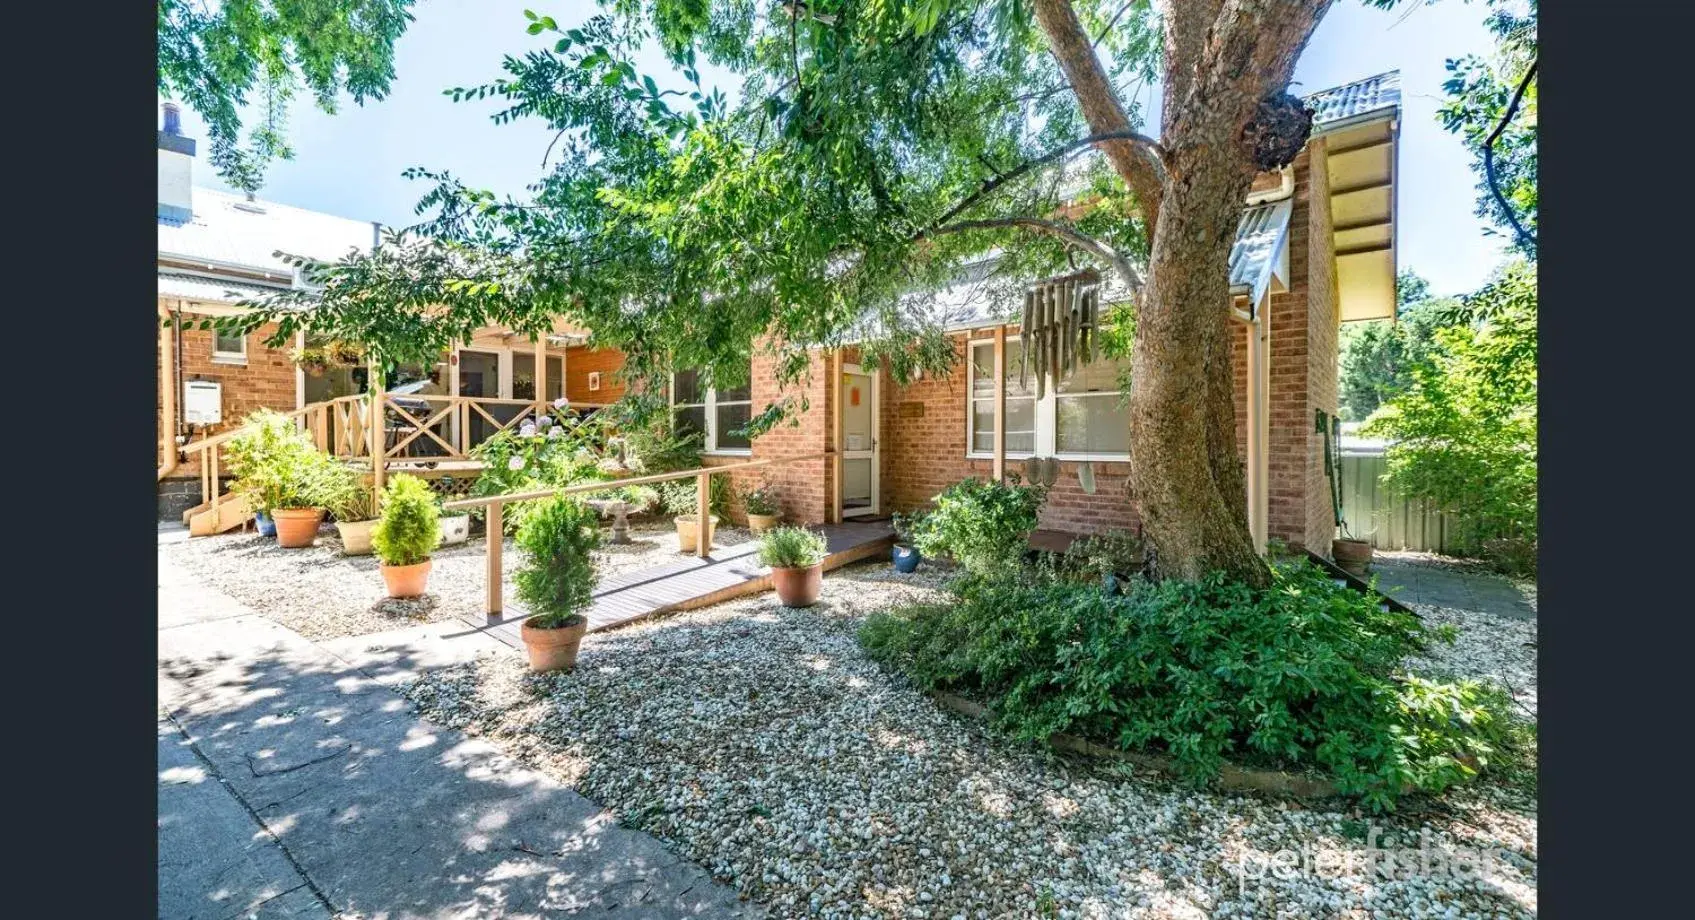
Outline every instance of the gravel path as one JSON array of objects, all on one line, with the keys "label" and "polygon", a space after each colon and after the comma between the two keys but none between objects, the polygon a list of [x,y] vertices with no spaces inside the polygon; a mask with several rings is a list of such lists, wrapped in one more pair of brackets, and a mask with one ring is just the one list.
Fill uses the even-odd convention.
[{"label": "gravel path", "polygon": [[[375,556],[344,557],[333,524],[322,528],[315,546],[302,549],[281,549],[272,537],[238,533],[193,538],[163,547],[172,559],[213,586],[312,640],[369,634],[464,615],[478,615],[483,611],[485,546],[480,536],[434,553],[426,596],[406,601],[387,599]],[[601,579],[681,559],[674,525],[668,521],[631,523],[631,544],[607,544],[599,551]],[[506,597],[514,597],[511,578],[522,557],[509,538],[502,558]],[[746,529],[720,526],[715,529],[714,546],[732,546],[754,538]]]},{"label": "gravel path", "polygon": [[[1320,807],[1197,791],[1120,765],[1064,758],[1003,739],[945,711],[862,655],[853,632],[869,611],[940,596],[941,577],[930,567],[906,577],[875,561],[830,574],[819,605],[806,611],[781,608],[770,593],[587,637],[575,674],[530,678],[515,655],[432,673],[407,690],[430,719],[490,736],[736,886],[779,916],[976,918],[1401,917],[1485,918],[1535,915],[1536,822],[1533,790],[1491,783],[1453,793],[1439,803],[1408,802],[1398,816],[1377,819],[1346,806]],[[1479,858],[1465,878],[1415,870],[1423,853]],[[1386,851],[1400,868],[1374,877],[1369,859]]]}]

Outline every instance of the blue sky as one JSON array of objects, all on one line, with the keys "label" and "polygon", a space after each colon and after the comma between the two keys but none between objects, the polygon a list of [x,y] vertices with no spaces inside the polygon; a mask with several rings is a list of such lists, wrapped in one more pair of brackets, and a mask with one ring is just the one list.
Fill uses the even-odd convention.
[{"label": "blue sky", "polygon": [[[409,165],[451,170],[471,184],[522,197],[525,185],[540,175],[541,158],[553,134],[537,121],[496,127],[488,119],[493,103],[451,103],[441,89],[486,82],[499,75],[500,58],[540,46],[540,38],[525,35],[525,7],[572,24],[591,14],[592,4],[525,0],[422,0],[416,8],[416,20],[397,44],[396,81],[388,99],[361,107],[346,102],[336,116],[326,115],[302,97],[291,111],[290,134],[297,159],[273,165],[260,197],[357,219],[402,226],[414,222],[412,207],[426,187],[399,175]],[[1425,275],[1437,295],[1474,290],[1503,258],[1498,238],[1485,236],[1474,211],[1474,179],[1466,151],[1436,121],[1446,58],[1490,51],[1483,4],[1451,0],[1386,12],[1343,0],[1323,20],[1297,66],[1292,91],[1300,95],[1398,67],[1402,72],[1403,121],[1399,184],[1399,264]],[[196,166],[196,185],[224,188],[203,156]],[[191,111],[183,112],[184,134],[205,138],[204,123]],[[656,54],[643,70],[658,70],[664,63]],[[712,82],[712,70],[703,67],[703,79]]]}]

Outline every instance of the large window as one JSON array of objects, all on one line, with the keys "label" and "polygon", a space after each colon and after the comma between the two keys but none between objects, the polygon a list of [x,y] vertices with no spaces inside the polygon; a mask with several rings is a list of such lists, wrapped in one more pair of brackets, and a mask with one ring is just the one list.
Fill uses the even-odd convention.
[{"label": "large window", "polygon": [[[1020,343],[1009,341],[1005,344],[1006,454],[1011,457],[1052,456],[1068,459],[1121,460],[1129,459],[1129,411],[1117,382],[1125,363],[1106,359],[1079,367],[1056,385],[1051,377],[1042,399],[1035,399],[1034,371],[1029,371],[1025,387],[1019,384]],[[970,411],[967,418],[969,456],[983,458],[992,457],[994,444],[993,341],[986,340],[970,342]]]},{"label": "large window", "polygon": [[750,453],[751,440],[742,431],[751,419],[751,384],[722,389],[704,386],[696,370],[673,373],[671,399],[675,429],[678,434],[697,432],[703,436],[703,450],[708,453]]}]

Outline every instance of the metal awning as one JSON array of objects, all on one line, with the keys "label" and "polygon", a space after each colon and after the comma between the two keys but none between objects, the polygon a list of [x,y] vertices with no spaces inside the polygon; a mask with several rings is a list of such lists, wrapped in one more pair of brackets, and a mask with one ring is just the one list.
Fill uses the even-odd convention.
[{"label": "metal awning", "polygon": [[1288,255],[1288,233],[1293,201],[1286,199],[1245,209],[1239,221],[1236,238],[1230,254],[1230,293],[1248,296],[1251,316],[1270,289],[1287,290],[1289,270]]}]

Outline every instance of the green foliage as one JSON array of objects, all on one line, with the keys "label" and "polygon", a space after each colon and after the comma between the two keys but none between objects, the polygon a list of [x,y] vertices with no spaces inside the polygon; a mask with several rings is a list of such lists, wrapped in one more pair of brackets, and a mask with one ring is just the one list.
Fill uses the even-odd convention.
[{"label": "green foliage", "polygon": [[[252,194],[262,185],[265,167],[272,159],[293,159],[283,131],[287,108],[299,83],[303,81],[321,109],[334,114],[338,95],[345,90],[358,104],[385,97],[393,77],[393,45],[413,18],[409,10],[413,0],[294,0],[286,3],[255,0],[215,3],[162,0],[157,4],[158,94],[168,98],[181,98],[207,121],[211,135],[211,160],[229,184]],[[247,148],[240,147],[241,109],[250,103],[249,92],[258,86],[261,123],[251,131]]]},{"label": "green foliage", "polygon": [[[1446,99],[1437,114],[1445,129],[1460,136],[1473,154],[1478,181],[1477,215],[1490,220],[1527,259],[1537,258],[1536,234],[1539,220],[1538,119],[1538,79],[1532,76],[1516,111],[1493,145],[1493,168],[1504,205],[1489,188],[1483,162],[1484,145],[1501,124],[1514,94],[1538,55],[1538,0],[1490,0],[1491,11],[1484,22],[1496,39],[1495,53],[1487,59],[1471,54],[1445,63],[1450,75],[1443,86]],[[1510,230],[1514,220],[1530,235],[1527,239]]]},{"label": "green foliage", "polygon": [[1431,298],[1426,280],[1411,271],[1403,271],[1398,280],[1398,314],[1395,321],[1379,320],[1343,324],[1340,335],[1340,416],[1347,421],[1362,421],[1381,405],[1413,386],[1413,367],[1428,360],[1435,349],[1435,331],[1449,322],[1460,301],[1453,298]]},{"label": "green foliage", "polygon": [[513,576],[519,601],[534,614],[534,625],[540,628],[557,628],[572,625],[590,604],[597,575],[597,562],[592,552],[600,546],[601,536],[595,512],[582,501],[567,495],[537,501],[517,536],[517,544],[524,554],[524,563]]},{"label": "green foliage", "polygon": [[1463,304],[1473,323],[1448,327],[1436,332],[1437,351],[1429,362],[1416,368],[1413,387],[1381,408],[1361,430],[1367,435],[1388,438],[1386,485],[1402,495],[1429,500],[1443,510],[1454,512],[1462,523],[1458,538],[1462,552],[1483,556],[1510,571],[1533,571],[1538,517],[1537,464],[1537,297],[1534,267],[1517,262]]},{"label": "green foliage", "polygon": [[1404,787],[1434,792],[1471,777],[1495,755],[1505,720],[1493,695],[1477,683],[1429,681],[1402,674],[1401,662],[1431,639],[1414,616],[1383,610],[1366,595],[1336,585],[1316,567],[1302,563],[1276,569],[1271,587],[1257,590],[1216,575],[1201,582],[1136,582],[1124,596],[1109,596],[1095,586],[1058,579],[961,579],[955,601],[872,615],[861,628],[860,640],[873,657],[904,672],[923,688],[962,691],[992,706],[1000,727],[1023,739],[1042,740],[1055,732],[1073,733],[1128,750],[1151,748],[1168,754],[1183,774],[1198,782],[1215,776],[1226,759],[1284,769],[1317,769],[1374,808],[1391,808]]},{"label": "green foliage", "polygon": [[373,549],[383,564],[391,566],[407,566],[427,561],[441,539],[437,496],[421,478],[407,474],[398,474],[390,480],[384,490],[381,515],[371,534]]},{"label": "green foliage", "polygon": [[774,568],[806,568],[823,561],[827,554],[826,541],[822,535],[802,527],[779,527],[766,532],[760,539],[759,558],[762,565]]},{"label": "green foliage", "polygon": [[1087,535],[1074,541],[1066,553],[1068,565],[1097,577],[1109,575],[1131,576],[1141,571],[1144,561],[1145,543],[1140,537],[1125,530],[1114,530],[1101,534]]},{"label": "green foliage", "polygon": [[935,497],[934,508],[911,524],[913,543],[926,557],[950,556],[973,573],[986,574],[1018,568],[1028,547],[1028,537],[1037,525],[1039,509],[1045,497],[1045,490],[1036,485],[1022,486],[1014,473],[1005,483],[968,478],[954,484]]},{"label": "green foliage", "polygon": [[374,494],[363,475],[346,464],[333,463],[334,472],[329,478],[329,487],[324,498],[324,506],[335,520],[345,522],[369,521],[375,517]]},{"label": "green foliage", "polygon": [[745,510],[748,514],[766,516],[778,514],[780,506],[775,490],[768,485],[763,483],[756,487],[743,491],[740,496]]},{"label": "green foliage", "polygon": [[[608,423],[597,414],[582,420],[563,411],[555,411],[535,420],[495,433],[471,450],[472,457],[484,465],[469,494],[477,498],[519,492],[561,488],[592,480],[614,478],[599,469],[609,437]],[[536,504],[522,502],[506,505],[503,521],[507,532],[516,533]]]},{"label": "green foliage", "polygon": [[261,409],[244,419],[244,430],[227,442],[226,451],[234,481],[232,490],[244,496],[255,511],[268,513],[275,509],[324,508],[333,506],[342,499],[353,472],[333,458],[317,450],[310,436],[300,430],[296,422],[275,410]]}]

